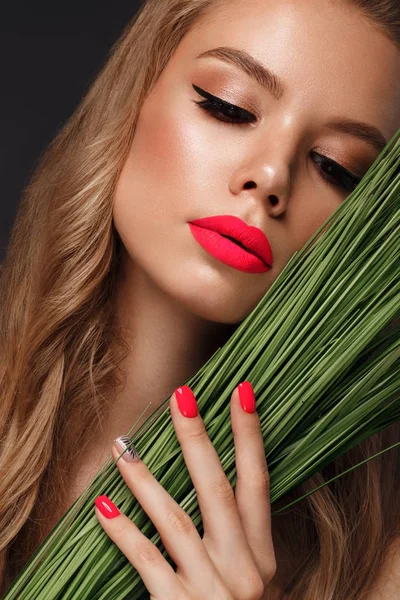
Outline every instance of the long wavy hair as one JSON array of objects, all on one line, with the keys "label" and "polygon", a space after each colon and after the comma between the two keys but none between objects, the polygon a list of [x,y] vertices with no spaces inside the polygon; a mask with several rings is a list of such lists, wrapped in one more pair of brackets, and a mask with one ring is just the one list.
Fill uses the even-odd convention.
[{"label": "long wavy hair", "polygon": [[[68,465],[73,464],[90,436],[103,434],[114,391],[125,380],[119,364],[130,350],[115,319],[113,307],[123,246],[112,221],[112,201],[116,183],[131,144],[142,103],[184,35],[201,20],[206,21],[216,7],[227,3],[222,0],[148,0],[127,26],[79,106],[46,150],[21,198],[0,277],[0,592],[2,596],[31,556],[47,519],[42,509],[50,506],[53,516],[60,509],[71,479]],[[273,537],[280,541],[289,578],[283,597],[293,600],[361,600],[375,582],[392,541],[399,536],[398,452],[393,450],[365,464],[296,504],[293,508],[272,518]],[[296,497],[400,439],[400,423],[396,423],[343,455],[298,488],[290,497]],[[397,0],[348,0],[400,47],[400,6]]]}]

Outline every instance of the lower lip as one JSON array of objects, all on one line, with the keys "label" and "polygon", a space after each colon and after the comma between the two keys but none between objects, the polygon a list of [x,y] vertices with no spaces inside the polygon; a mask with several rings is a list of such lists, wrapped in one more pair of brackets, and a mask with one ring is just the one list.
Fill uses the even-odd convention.
[{"label": "lower lip", "polygon": [[190,229],[194,237],[203,248],[220,261],[236,269],[250,273],[263,273],[272,269],[257,257],[215,231],[208,229],[189,223]]}]

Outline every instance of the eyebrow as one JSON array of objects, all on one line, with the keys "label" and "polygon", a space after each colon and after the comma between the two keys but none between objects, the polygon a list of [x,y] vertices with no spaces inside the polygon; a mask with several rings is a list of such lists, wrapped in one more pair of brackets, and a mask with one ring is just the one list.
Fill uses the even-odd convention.
[{"label": "eyebrow", "polygon": [[270,92],[277,100],[282,96],[285,88],[281,79],[269,69],[244,50],[231,47],[224,47],[224,46],[207,50],[199,54],[196,58],[214,57],[234,65],[249,75]]},{"label": "eyebrow", "polygon": [[373,126],[362,122],[344,118],[338,118],[332,120],[326,124],[326,127],[345,133],[347,133],[364,141],[371,145],[380,153],[384,148],[388,142],[380,131],[380,130]]},{"label": "eyebrow", "polygon": [[[210,49],[199,54],[196,58],[200,58],[213,57],[234,65],[249,75],[258,83],[267,90],[277,99],[281,98],[285,90],[283,82],[279,77],[250,54],[244,50],[232,47],[222,46]],[[331,129],[349,134],[371,145],[380,153],[384,148],[388,142],[378,128],[360,121],[344,118],[335,118],[328,122],[325,126]]]}]

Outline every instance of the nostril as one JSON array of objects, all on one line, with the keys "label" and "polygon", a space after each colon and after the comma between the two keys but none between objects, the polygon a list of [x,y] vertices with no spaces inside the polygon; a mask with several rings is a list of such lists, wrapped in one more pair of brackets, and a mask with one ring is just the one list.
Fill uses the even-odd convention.
[{"label": "nostril", "polygon": [[255,187],[255,183],[253,181],[249,181],[245,183],[244,188],[245,189],[251,189]]},{"label": "nostril", "polygon": [[272,205],[275,206],[279,201],[276,195],[270,195],[270,200]]}]

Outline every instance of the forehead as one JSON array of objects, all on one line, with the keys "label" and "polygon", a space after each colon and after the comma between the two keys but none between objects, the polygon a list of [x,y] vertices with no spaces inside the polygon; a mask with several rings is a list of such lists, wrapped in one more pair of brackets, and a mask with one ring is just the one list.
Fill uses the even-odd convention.
[{"label": "forehead", "polygon": [[[241,73],[213,58],[195,59],[197,55],[208,49],[221,46],[232,46],[244,49],[283,79],[286,90],[281,102],[292,102],[324,115],[340,115],[369,122],[380,128],[388,140],[400,126],[400,49],[350,2],[327,0],[229,0],[229,2],[217,3],[204,20],[200,20],[184,37],[171,60],[178,69],[195,65],[228,69],[236,76],[246,79]],[[249,79],[251,86],[256,84]]]}]

